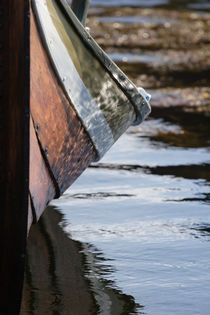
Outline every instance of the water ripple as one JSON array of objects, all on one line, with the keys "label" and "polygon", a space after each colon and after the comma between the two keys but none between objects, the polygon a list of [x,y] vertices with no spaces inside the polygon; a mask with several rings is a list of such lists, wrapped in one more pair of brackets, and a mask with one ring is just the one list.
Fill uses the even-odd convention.
[{"label": "water ripple", "polygon": [[104,242],[111,241],[114,239],[131,241],[132,242],[137,242],[160,243],[181,240],[185,240],[193,238],[202,238],[207,241],[210,241],[210,223],[195,222],[191,222],[190,219],[181,220],[181,219],[170,221],[165,220],[153,221],[142,221],[125,223],[117,224],[104,224],[100,223],[88,224],[64,225],[63,229],[75,239],[92,242],[97,241]]},{"label": "water ripple", "polygon": [[119,193],[109,192],[97,192],[95,193],[80,193],[74,194],[70,196],[68,196],[68,198],[79,199],[99,199],[110,198],[114,198],[133,197],[136,195],[132,194]]}]

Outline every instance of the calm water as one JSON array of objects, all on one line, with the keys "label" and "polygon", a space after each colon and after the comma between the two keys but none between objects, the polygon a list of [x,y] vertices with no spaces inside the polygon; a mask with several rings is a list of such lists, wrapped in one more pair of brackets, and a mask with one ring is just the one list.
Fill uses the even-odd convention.
[{"label": "calm water", "polygon": [[[89,278],[114,280],[114,285],[128,295],[132,295],[136,303],[145,307],[137,308],[137,314],[209,314],[210,303],[209,299],[210,289],[210,231],[209,182],[210,178],[209,169],[210,164],[209,148],[190,148],[173,146],[161,141],[154,141],[150,139],[151,129],[154,135],[162,130],[166,133],[173,130],[178,137],[182,137],[181,126],[177,126],[158,119],[154,119],[144,123],[141,128],[130,129],[128,133],[122,137],[101,162],[90,167],[61,199],[53,203],[64,215],[65,224],[63,228],[72,238],[82,242],[87,257],[92,253],[98,253],[106,259],[101,262],[96,259],[90,266]],[[99,294],[96,286],[95,293]]]},{"label": "calm water", "polygon": [[[84,256],[85,276],[89,281],[89,286],[98,308],[93,314],[107,315],[134,314],[165,315],[173,314],[186,315],[210,315],[210,142],[209,138],[210,130],[209,118],[205,112],[196,114],[173,110],[167,111],[162,110],[153,112],[148,120],[138,127],[131,127],[100,162],[92,165],[85,172],[61,198],[51,203],[55,212],[59,211],[63,216],[60,225],[70,239],[78,241],[79,247]],[[161,7],[169,9],[182,9],[205,10],[210,9],[210,1],[130,0],[92,0],[92,6],[115,7],[119,6],[148,7]],[[128,61],[134,58],[136,62],[153,62],[153,57],[133,54],[128,49],[122,53]],[[100,16],[102,22],[132,23],[132,17]],[[121,53],[117,52],[109,55],[117,61],[122,59]],[[52,314],[64,314],[60,312],[54,313],[54,304],[50,304]],[[133,16],[134,22],[138,22],[138,17]],[[79,315],[70,311],[66,314]],[[147,23],[147,16],[143,21]]]},{"label": "calm water", "polygon": [[[170,115],[165,115],[164,110],[157,113],[139,127],[132,128],[121,138],[100,163],[92,165],[64,195],[61,199],[52,203],[64,215],[62,227],[69,237],[80,242],[87,261],[86,276],[90,281],[96,301],[99,306],[98,314],[148,314],[153,315],[184,314],[198,314],[205,315],[210,314],[210,165],[209,119],[205,114],[195,115],[191,114],[185,115],[172,109]],[[158,0],[147,1],[133,0],[117,0],[104,1],[93,0],[91,5],[110,7],[124,6],[145,7],[163,7],[169,9],[186,9],[205,10],[210,8],[210,1],[180,1]],[[128,299],[127,308],[124,312],[112,311],[114,301],[111,294],[106,292],[109,288],[121,292],[121,296]],[[108,16],[100,16],[100,22],[132,23],[132,17]],[[145,59],[140,55],[130,55],[129,49],[124,54],[129,62],[129,58],[136,62],[153,62],[152,54]],[[146,18],[133,16],[133,22],[147,22]],[[119,53],[109,55],[117,61],[122,59]],[[152,21],[156,23],[163,21]]]},{"label": "calm water", "polygon": [[[60,200],[53,203],[64,215],[64,229],[70,237],[81,242],[90,269],[86,275],[91,281],[96,300],[100,306],[98,314],[119,314],[112,312],[110,295],[106,293],[105,287],[112,287],[134,298],[136,305],[131,305],[124,314],[186,314],[209,314],[210,304],[210,195],[210,164],[209,119],[202,115],[182,115],[171,110],[172,114],[167,116],[161,111],[139,127],[132,128],[124,135],[99,164],[92,165]],[[151,7],[155,6],[173,9],[210,9],[209,1],[175,1],[161,0],[143,1],[135,0],[101,1],[93,0],[91,5],[110,7],[120,6]],[[100,22],[132,23],[132,17],[108,16],[100,16]],[[129,49],[124,54],[128,62],[130,57],[133,62],[153,62],[152,54],[145,59],[140,55],[130,55]],[[133,22],[147,23],[147,18],[133,16]],[[122,59],[119,54],[109,54],[116,61]],[[157,21],[153,19],[154,23],[165,23],[165,21]],[[98,283],[105,283],[102,287]]]}]

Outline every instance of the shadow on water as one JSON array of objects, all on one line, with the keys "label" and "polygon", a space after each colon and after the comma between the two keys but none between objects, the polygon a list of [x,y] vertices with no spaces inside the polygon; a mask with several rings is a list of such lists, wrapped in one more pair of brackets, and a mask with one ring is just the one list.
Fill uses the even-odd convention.
[{"label": "shadow on water", "polygon": [[180,128],[180,133],[174,133],[172,129],[172,131],[165,132],[160,130],[156,135],[150,136],[150,140],[164,143],[170,146],[180,147],[185,148],[193,148],[210,147],[210,140],[209,136],[210,134],[210,130],[209,117],[203,113],[195,112],[197,111],[191,113],[189,108],[172,107],[174,108],[157,109],[153,107],[152,117],[157,118],[162,117],[162,122],[170,123],[174,124]]},{"label": "shadow on water", "polygon": [[204,194],[198,194],[197,198],[195,194],[195,197],[191,198],[185,198],[177,200],[173,200],[171,199],[167,201],[185,202],[188,202],[186,201],[190,202],[188,201],[192,202],[196,201],[205,203],[206,204],[210,204],[210,193],[204,193],[206,194],[202,193]]},{"label": "shadow on water", "polygon": [[[169,176],[194,180],[197,180],[201,182],[201,185],[205,185],[203,181],[200,180],[204,180],[206,185],[210,186],[210,164],[192,165],[164,166],[151,167],[147,167],[139,165],[113,164],[100,163],[96,165],[92,164],[91,168],[113,170],[118,171],[116,172],[122,171],[126,171],[130,172],[150,174],[162,176]],[[107,197],[109,198],[115,196],[119,198],[122,197],[132,197],[136,195],[129,194],[120,194],[108,193],[104,194],[100,193],[99,194],[93,193],[95,194],[88,194],[72,195],[73,198],[94,199],[97,197],[100,198],[103,196],[103,198]],[[201,193],[195,194],[193,198],[173,199],[166,199],[165,202],[170,201],[182,202],[187,201],[198,201],[206,204],[210,204],[210,193]],[[198,186],[200,184],[197,182]]]},{"label": "shadow on water", "polygon": [[208,224],[202,223],[198,225],[194,224],[191,228],[191,235],[196,238],[205,240],[206,241],[210,241],[210,224]]},{"label": "shadow on water", "polygon": [[113,281],[106,280],[104,276],[113,272],[112,267],[106,263],[102,253],[88,243],[82,243],[71,239],[63,230],[61,225],[63,215],[53,207],[48,207],[44,213],[38,224],[32,226],[28,240],[25,278],[21,314],[71,314],[75,315],[94,314],[136,314],[138,309],[144,308],[134,302],[134,297],[124,294],[119,290]]},{"label": "shadow on water", "polygon": [[[159,176],[170,175],[176,177],[181,177],[187,179],[202,179],[210,183],[210,164],[194,165],[187,165],[169,166],[165,166],[149,167],[138,165],[132,164],[128,165],[124,164],[123,165],[119,164],[101,163],[96,164],[92,164],[89,168],[103,169],[120,171],[139,172],[143,172],[148,174],[161,175]],[[99,193],[97,194],[88,194],[84,195],[81,194],[73,195],[74,198],[85,198],[89,199],[98,197],[98,198],[110,196],[123,197],[132,197],[132,194],[113,194]],[[192,171],[193,168],[193,173]]]}]

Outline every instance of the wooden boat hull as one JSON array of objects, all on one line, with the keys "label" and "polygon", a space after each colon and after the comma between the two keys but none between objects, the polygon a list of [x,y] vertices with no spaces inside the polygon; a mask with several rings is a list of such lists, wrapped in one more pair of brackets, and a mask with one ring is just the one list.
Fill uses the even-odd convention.
[{"label": "wooden boat hull", "polygon": [[[29,0],[2,0],[0,7],[0,14],[2,21],[2,27],[0,31],[0,97],[1,101],[0,114],[0,141],[1,147],[0,164],[1,207],[0,236],[1,243],[0,282],[0,314],[19,314],[23,281],[25,251],[27,234],[32,223],[36,223],[49,202],[54,198],[58,198],[92,162],[100,158],[126,129],[132,123],[140,122],[149,112],[149,107],[146,101],[132,84],[96,45],[87,33],[74,17],[63,0],[46,0],[48,8],[42,0],[33,0],[33,11]],[[45,13],[49,13],[48,18],[54,31],[49,31],[57,36],[60,43],[60,35],[65,45],[61,42],[57,48],[49,48],[51,43],[48,37],[48,23],[45,23]],[[65,63],[60,66],[57,60],[61,59],[58,53],[61,47],[71,71],[66,72]],[[93,67],[84,71],[85,61],[83,55],[84,48],[89,62]],[[65,35],[71,35],[70,51],[64,47],[69,40]],[[82,47],[78,48],[78,61],[75,53],[78,43]],[[60,30],[60,17],[64,27]],[[56,16],[55,20],[51,16]],[[72,46],[75,40],[76,44]]]},{"label": "wooden boat hull", "polygon": [[[50,61],[43,48],[40,37],[38,33],[33,14],[31,14],[31,57],[32,55],[30,69],[31,76],[30,91],[31,129],[30,142],[31,140],[30,155],[30,182],[29,187],[32,204],[34,210],[35,220],[38,220],[41,214],[50,200],[61,195],[87,167],[91,161],[96,160],[96,153],[90,140],[68,99],[64,93],[52,68]],[[39,160],[39,165],[36,161]]]}]

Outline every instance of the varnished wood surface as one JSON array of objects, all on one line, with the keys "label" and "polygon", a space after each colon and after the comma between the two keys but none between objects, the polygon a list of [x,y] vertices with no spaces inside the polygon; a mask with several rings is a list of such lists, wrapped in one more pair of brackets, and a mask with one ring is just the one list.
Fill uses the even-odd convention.
[{"label": "varnished wood surface", "polygon": [[65,191],[96,157],[96,154],[90,140],[65,94],[62,89],[44,48],[37,30],[35,19],[32,12],[31,17],[31,65],[30,69],[31,77],[31,99],[30,101],[31,115],[36,136],[38,140],[40,151],[38,152],[37,142],[35,141],[34,132],[31,131],[31,150],[30,154],[31,158],[30,165],[30,191],[36,213],[38,219],[47,204],[56,194],[57,197]]},{"label": "varnished wood surface", "polygon": [[28,204],[29,144],[29,61],[29,21],[28,8],[29,4],[27,0],[1,0],[0,5],[1,24],[0,31],[0,67],[1,71],[0,96],[1,103],[0,122],[0,195],[0,257],[0,314],[9,314],[13,315],[18,314],[20,304],[23,278],[25,250],[27,231],[27,218]]}]

